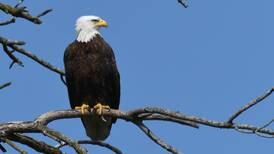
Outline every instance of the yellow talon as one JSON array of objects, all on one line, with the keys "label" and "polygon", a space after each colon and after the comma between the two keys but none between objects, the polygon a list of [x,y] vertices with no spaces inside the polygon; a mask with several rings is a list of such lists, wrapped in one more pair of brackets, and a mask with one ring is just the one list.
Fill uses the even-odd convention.
[{"label": "yellow talon", "polygon": [[101,103],[97,103],[93,108],[98,115],[102,115],[102,113],[103,109],[110,110],[110,107],[107,105],[102,105]]},{"label": "yellow talon", "polygon": [[82,106],[77,106],[76,105],[75,110],[81,111],[82,114],[88,113],[90,109],[89,105],[85,104],[80,105]]}]

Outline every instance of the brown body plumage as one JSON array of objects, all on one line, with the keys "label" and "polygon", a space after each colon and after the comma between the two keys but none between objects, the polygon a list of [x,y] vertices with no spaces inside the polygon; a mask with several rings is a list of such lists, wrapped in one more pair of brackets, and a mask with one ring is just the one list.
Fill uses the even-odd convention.
[{"label": "brown body plumage", "polygon": [[[66,77],[67,86],[69,95],[70,104],[73,109],[77,106],[80,106],[85,103],[92,107],[99,103],[103,105],[107,105],[111,108],[118,109],[119,105],[120,97],[120,79],[115,60],[114,54],[111,48],[98,33],[90,41],[86,42],[80,42],[76,40],[67,47],[65,51],[64,58]],[[85,127],[87,135],[94,140],[103,140],[107,138],[110,132],[112,124],[117,119],[109,117],[105,117],[105,122],[102,117],[95,115],[93,116],[87,116],[82,118],[82,121]]]}]

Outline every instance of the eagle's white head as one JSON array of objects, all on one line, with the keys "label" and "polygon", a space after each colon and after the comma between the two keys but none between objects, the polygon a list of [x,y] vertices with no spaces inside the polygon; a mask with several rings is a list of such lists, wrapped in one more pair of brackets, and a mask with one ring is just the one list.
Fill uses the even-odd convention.
[{"label": "eagle's white head", "polygon": [[106,27],[108,26],[107,22],[100,18],[101,17],[93,16],[82,16],[78,18],[76,22],[77,40],[77,41],[81,42],[85,42],[85,43],[93,39],[96,34],[99,34],[100,36],[99,29],[101,27]]}]

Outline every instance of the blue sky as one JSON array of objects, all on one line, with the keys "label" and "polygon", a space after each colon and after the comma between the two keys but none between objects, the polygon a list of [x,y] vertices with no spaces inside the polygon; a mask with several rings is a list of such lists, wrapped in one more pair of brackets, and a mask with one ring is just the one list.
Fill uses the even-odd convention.
[{"label": "blue sky", "polygon": [[[44,23],[38,26],[21,20],[11,26],[1,27],[0,35],[8,38],[23,40],[28,43],[23,47],[58,67],[63,69],[63,52],[67,45],[75,39],[74,23],[77,18],[82,15],[98,15],[110,23],[108,29],[102,29],[101,33],[114,50],[121,76],[122,91],[120,108],[124,111],[146,106],[155,106],[167,108],[190,115],[199,116],[210,119],[224,121],[234,112],[251,100],[263,93],[274,85],[274,74],[273,67],[274,47],[273,42],[274,38],[273,1],[269,0],[260,1],[254,0],[228,1],[218,0],[196,1],[189,1],[189,8],[185,9],[174,0],[162,1],[150,0],[128,1],[124,0],[118,1],[95,0],[93,1],[84,0],[80,1],[28,1],[24,3],[34,15],[51,7],[54,11],[42,18]],[[17,66],[10,70],[8,68],[10,61],[4,53],[0,51],[0,70],[1,74],[0,83],[11,81],[13,85],[0,92],[0,122],[23,120],[30,120],[47,111],[70,108],[66,88],[55,73],[49,71],[29,59],[17,54],[25,64],[24,68]],[[272,153],[274,140],[251,135],[242,134],[232,130],[219,129],[202,126],[198,130],[175,124],[163,122],[148,122],[149,127],[160,137],[186,154],[207,153],[219,153],[223,154],[238,153]],[[145,136],[139,129],[130,123],[119,120],[113,127],[111,134],[106,141],[118,147],[125,153],[135,154],[140,153],[155,153],[162,154],[167,153]],[[272,96],[240,117],[237,122],[252,124],[260,126],[273,118],[274,96]],[[50,126],[76,139],[86,139],[85,132],[79,119],[54,122]],[[112,153],[107,150],[93,146],[86,146],[92,153],[101,154]],[[11,4],[17,1],[3,0]],[[3,20],[7,17],[1,14],[0,19]]]}]

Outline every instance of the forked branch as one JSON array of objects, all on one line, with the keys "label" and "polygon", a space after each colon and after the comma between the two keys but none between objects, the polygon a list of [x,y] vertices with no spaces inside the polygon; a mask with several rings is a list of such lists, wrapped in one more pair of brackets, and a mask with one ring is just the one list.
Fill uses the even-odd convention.
[{"label": "forked branch", "polygon": [[[154,134],[143,122],[152,120],[157,121],[167,121],[177,123],[181,125],[190,127],[197,128],[201,125],[218,128],[233,129],[240,132],[246,132],[258,135],[259,136],[263,136],[274,137],[274,130],[267,128],[273,121],[269,122],[263,126],[255,126],[247,124],[233,123],[226,121],[225,122],[212,120],[207,119],[195,116],[191,116],[161,108],[155,107],[146,107],[144,108],[136,109],[129,111],[125,112],[118,110],[110,109],[112,110],[103,110],[102,115],[103,117],[107,116],[116,117],[116,118],[130,122],[138,126],[150,139],[163,148],[168,151],[174,154],[178,154],[179,153],[177,149],[166,143]],[[95,144],[109,149],[116,153],[122,153],[119,149],[106,143],[100,142],[95,143],[91,141],[78,141],[71,139],[63,134],[47,127],[50,122],[63,119],[78,118],[83,116],[95,114],[92,109],[89,113],[85,113],[84,115],[80,112],[75,110],[67,110],[53,111],[43,114],[33,121],[17,122],[13,122],[0,124],[0,138],[3,142],[3,140],[7,139],[11,141],[20,142],[14,138],[14,134],[22,136],[22,132],[23,133],[41,133],[58,142],[58,145],[54,147],[51,145],[43,145],[47,143],[35,141],[30,145],[40,143],[39,146],[44,146],[49,147],[46,149],[55,150],[57,154],[59,149],[63,146],[67,145],[72,147],[76,152],[81,154],[87,151],[79,145],[82,144]],[[31,143],[21,142],[20,143],[28,145]],[[23,136],[28,139],[30,137]]]},{"label": "forked branch", "polygon": [[233,119],[234,120],[241,114],[249,109],[262,101],[272,94],[274,90],[274,88],[272,88],[269,90],[261,96],[260,96],[253,100],[249,103],[236,112],[229,118],[227,122],[229,123],[233,123]]},{"label": "forked branch", "polygon": [[20,6],[22,3],[19,4],[19,3],[15,6],[14,7],[10,5],[2,3],[0,3],[0,10],[3,12],[12,16],[12,19],[9,20],[5,22],[2,22],[1,26],[2,25],[7,25],[15,22],[16,18],[22,18],[27,20],[35,24],[40,24],[43,22],[39,18],[47,14],[52,11],[52,9],[48,9],[42,12],[35,16],[31,15],[25,6],[20,7]]}]

